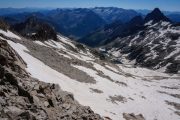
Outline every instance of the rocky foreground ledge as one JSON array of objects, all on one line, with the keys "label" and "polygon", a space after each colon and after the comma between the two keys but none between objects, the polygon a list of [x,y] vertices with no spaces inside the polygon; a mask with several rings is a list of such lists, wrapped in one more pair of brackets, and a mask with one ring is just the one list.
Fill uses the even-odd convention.
[{"label": "rocky foreground ledge", "polygon": [[80,105],[74,98],[72,94],[62,91],[58,85],[41,82],[29,76],[25,69],[26,68],[26,64],[20,56],[10,47],[6,41],[0,39],[0,119],[17,120],[55,120],[102,120],[101,115],[96,114],[88,107]]}]

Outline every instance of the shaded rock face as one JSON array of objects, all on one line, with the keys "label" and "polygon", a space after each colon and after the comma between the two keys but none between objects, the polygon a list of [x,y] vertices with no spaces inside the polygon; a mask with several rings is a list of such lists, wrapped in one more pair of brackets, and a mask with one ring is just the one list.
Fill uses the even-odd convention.
[{"label": "shaded rock face", "polygon": [[96,47],[99,46],[104,45],[104,43],[113,37],[113,34],[117,34],[122,32],[123,31],[125,27],[124,23],[121,22],[121,21],[117,21],[111,24],[107,25],[106,25],[101,29],[96,30],[95,32],[91,33],[84,37],[78,40],[78,42],[85,44],[92,47]]},{"label": "shaded rock face", "polygon": [[50,39],[57,40],[57,35],[55,30],[49,25],[40,21],[34,16],[30,17],[25,21],[25,22],[13,25],[12,28],[23,36],[26,37],[36,40],[39,40],[44,41]]},{"label": "shaded rock face", "polygon": [[129,27],[135,27],[142,26],[144,22],[143,18],[141,17],[143,16],[137,16],[133,18],[132,18],[130,22],[128,24]]},{"label": "shaded rock face", "polygon": [[0,17],[0,29],[5,30],[3,31],[7,31],[7,28],[8,30],[10,26],[2,19]]},{"label": "shaded rock face", "polygon": [[82,106],[76,101],[74,99],[73,95],[69,93],[65,92],[60,89],[58,85],[45,83],[32,78],[26,73],[25,69],[26,65],[17,53],[10,47],[6,41],[0,39],[0,54],[1,58],[0,63],[0,119],[27,120],[34,120],[38,119],[45,120],[53,120],[57,119],[66,120],[100,120],[102,119],[99,115],[94,113],[89,107]]}]

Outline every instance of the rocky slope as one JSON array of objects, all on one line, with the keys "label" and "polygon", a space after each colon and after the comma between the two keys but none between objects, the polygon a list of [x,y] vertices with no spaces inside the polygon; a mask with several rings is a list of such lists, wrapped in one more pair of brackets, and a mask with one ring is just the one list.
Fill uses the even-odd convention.
[{"label": "rocky slope", "polygon": [[100,120],[102,119],[99,115],[94,113],[90,108],[91,107],[86,107],[81,105],[74,99],[73,95],[67,92],[62,91],[60,87],[55,84],[45,83],[31,77],[29,73],[24,69],[28,66],[18,54],[17,52],[13,50],[7,42],[0,37],[0,119],[15,120],[53,120],[57,119],[62,120],[91,120]]},{"label": "rocky slope", "polygon": [[[13,103],[2,107],[3,108],[11,105],[27,111],[35,110],[28,107],[29,104],[36,104],[35,101],[39,99],[37,110],[48,110],[47,114],[55,116],[56,111],[60,117],[65,116],[67,120],[72,119],[68,117],[82,117],[83,120],[85,115],[89,116],[89,119],[101,119],[99,116],[91,112],[82,112],[83,116],[79,115],[81,110],[85,111],[89,109],[80,105],[88,106],[96,113],[100,114],[104,119],[121,120],[155,120],[153,119],[162,120],[168,119],[178,120],[180,117],[179,101],[180,89],[179,81],[180,77],[179,75],[171,75],[160,72],[138,67],[133,67],[126,64],[114,64],[107,61],[108,57],[102,55],[95,50],[84,45],[75,42],[61,35],[57,35],[57,40],[50,39],[43,41],[27,39],[9,30],[5,31],[0,29],[0,38],[8,43],[23,60],[22,65],[20,64],[29,74],[23,73],[17,73],[18,75],[14,77],[17,78],[18,84],[21,87],[30,94],[23,97],[28,105],[24,107],[18,107],[20,102],[11,102]],[[17,99],[21,96],[17,93],[12,90],[14,88],[18,91],[17,85],[12,87],[11,85],[5,88],[10,89],[9,93],[16,94]],[[57,84],[63,89],[55,93],[57,85],[52,84]],[[68,92],[72,93],[74,97],[81,105],[72,100],[72,96]],[[38,114],[34,113],[36,117],[40,116],[45,113],[41,112],[43,114]],[[34,103],[30,103],[32,96]],[[7,60],[11,61],[12,57]],[[54,94],[58,95],[53,98]],[[59,107],[55,105],[56,103],[60,106]],[[8,100],[13,101],[14,99],[10,99]],[[76,107],[71,107],[75,104]],[[22,86],[28,86],[25,88]],[[33,89],[30,89],[32,85]],[[44,86],[47,86],[47,90]],[[61,91],[67,91],[65,93]],[[57,101],[56,97],[59,98]],[[20,76],[25,74],[25,76]],[[4,99],[8,97],[3,97]],[[8,108],[12,110],[14,109]]]},{"label": "rocky slope", "polygon": [[134,17],[131,21],[125,24],[121,22],[116,22],[105,27],[79,40],[81,42],[86,44],[90,46],[97,47],[105,48],[102,52],[107,52],[108,56],[110,54],[115,57],[115,61],[123,62],[127,62],[131,63],[135,65],[139,65],[148,68],[162,70],[160,71],[171,73],[179,73],[180,69],[180,48],[179,43],[180,29],[178,24],[173,24],[157,7],[143,19],[141,16]]},{"label": "rocky slope", "polygon": [[[180,69],[180,47],[179,43],[180,37],[180,26],[177,24],[172,24],[159,10],[155,9],[152,13],[148,14],[146,18],[145,19],[144,29],[140,30],[140,29],[134,34],[132,34],[126,37],[117,37],[114,42],[110,43],[106,48],[110,51],[108,52],[111,53],[117,58],[122,58],[121,61],[124,57],[125,58],[129,59],[129,62],[131,62],[136,65],[140,65],[148,68],[162,70],[160,71],[171,73],[179,73]],[[154,17],[155,15],[156,13],[156,17]]]}]

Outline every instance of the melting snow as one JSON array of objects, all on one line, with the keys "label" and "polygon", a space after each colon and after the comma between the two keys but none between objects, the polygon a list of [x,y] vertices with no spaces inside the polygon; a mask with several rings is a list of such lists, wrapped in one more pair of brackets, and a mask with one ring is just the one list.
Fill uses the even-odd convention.
[{"label": "melting snow", "polygon": [[10,31],[8,30],[7,32],[0,29],[0,33],[6,36],[7,37],[18,39],[20,40],[21,38]]},{"label": "melting snow", "polygon": [[52,47],[59,49],[67,49],[59,42],[57,42],[53,40],[49,40],[44,42],[46,43],[46,44]]},{"label": "melting snow", "polygon": [[180,55],[180,48],[178,48],[172,52],[167,56],[163,59],[167,59],[173,56],[174,55],[179,53]]},{"label": "melting snow", "polygon": [[145,26],[153,25],[152,24],[153,21],[152,20],[150,21],[146,23],[145,22]]},{"label": "melting snow", "polygon": [[72,44],[70,40],[67,38],[63,36],[58,35],[59,40],[62,41],[62,42],[67,44],[74,48],[76,48],[74,44]]},{"label": "melting snow", "polygon": [[170,24],[169,22],[164,21],[162,22],[161,23],[162,26],[166,26]]},{"label": "melting snow", "polygon": [[44,42],[38,41],[33,41],[37,44],[40,44],[38,45],[49,47],[43,43]]},{"label": "melting snow", "polygon": [[139,38],[139,34],[133,38],[129,44],[130,47],[134,41]]},{"label": "melting snow", "polygon": [[[27,53],[28,49],[22,45],[11,41],[7,41],[19,54],[24,60],[27,64],[27,70],[33,77],[37,78],[42,81],[52,83],[56,83],[60,85],[63,90],[73,93],[75,98],[80,104],[89,106],[96,112],[103,116],[108,116],[114,120],[118,120],[123,119],[122,113],[129,113],[142,114],[148,120],[152,120],[156,119],[161,120],[176,120],[180,119],[180,117],[174,113],[175,109],[172,107],[166,104],[165,100],[172,101],[178,103],[180,103],[179,99],[157,92],[160,91],[164,91],[164,92],[180,94],[180,91],[177,89],[165,89],[160,86],[172,86],[177,85],[179,88],[179,80],[174,79],[154,80],[149,81],[143,79],[148,79],[149,75],[150,77],[156,76],[167,77],[168,75],[161,73],[145,69],[146,68],[130,68],[119,65],[120,71],[107,67],[113,70],[112,71],[101,65],[96,63],[92,62],[94,67],[99,70],[106,76],[108,76],[115,81],[123,82],[128,86],[121,86],[105,77],[100,76],[97,71],[93,69],[87,68],[83,66],[71,65],[74,67],[82,71],[83,71],[96,80],[96,84],[92,84],[82,83],[72,79],[65,75],[54,70],[29,54]],[[109,97],[112,96],[117,96],[119,95],[123,96],[126,100],[126,102],[122,102],[118,101],[115,103],[112,102]],[[104,92],[100,94],[98,93],[92,93],[90,88],[102,90],[100,91]],[[60,46],[57,48],[62,48],[62,47],[53,42],[49,42],[50,45],[55,46]],[[114,72],[113,71],[119,72],[118,74]]]}]

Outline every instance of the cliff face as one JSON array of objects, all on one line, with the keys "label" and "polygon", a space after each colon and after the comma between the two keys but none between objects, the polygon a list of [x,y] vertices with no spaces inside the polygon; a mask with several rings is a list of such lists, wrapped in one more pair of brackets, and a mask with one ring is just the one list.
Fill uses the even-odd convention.
[{"label": "cliff face", "polygon": [[24,68],[26,67],[26,64],[21,58],[9,45],[6,41],[0,39],[0,119],[11,119],[16,120],[20,119],[27,120],[33,120],[38,119],[47,120],[47,119],[51,120],[60,119],[65,120],[69,120],[73,119],[80,120],[88,119],[94,120],[98,120],[103,119],[99,115],[95,114],[89,107],[82,106],[76,101],[74,99],[72,94],[65,92],[60,89],[58,85],[41,82],[29,76],[29,75]]}]

